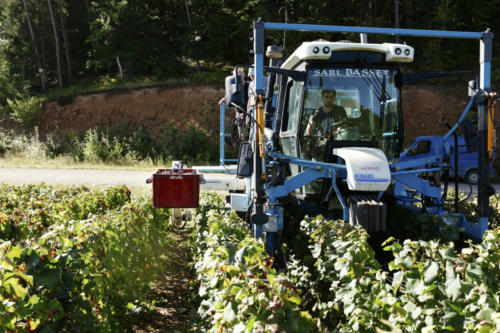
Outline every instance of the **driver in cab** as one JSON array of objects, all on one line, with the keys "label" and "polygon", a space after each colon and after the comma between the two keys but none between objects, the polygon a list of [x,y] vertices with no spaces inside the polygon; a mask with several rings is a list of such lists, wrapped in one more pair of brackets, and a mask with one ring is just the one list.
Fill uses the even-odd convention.
[{"label": "driver in cab", "polygon": [[318,135],[326,137],[332,135],[336,136],[342,128],[342,124],[347,121],[347,115],[345,109],[341,106],[335,104],[336,96],[336,90],[322,90],[321,97],[323,105],[310,119],[306,129],[306,136]]}]

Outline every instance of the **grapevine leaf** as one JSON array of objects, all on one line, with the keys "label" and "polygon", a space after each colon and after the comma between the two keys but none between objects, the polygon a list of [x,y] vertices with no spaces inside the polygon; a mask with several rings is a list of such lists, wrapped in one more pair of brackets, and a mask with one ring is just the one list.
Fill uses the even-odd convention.
[{"label": "grapevine leaf", "polygon": [[60,279],[59,275],[57,270],[50,270],[45,272],[44,272],[37,276],[36,278],[39,285],[43,285],[45,288],[50,289],[54,288],[56,286]]},{"label": "grapevine leaf", "polygon": [[245,332],[246,328],[244,324],[242,323],[238,323],[238,324],[234,326],[233,331],[234,333],[238,333]]},{"label": "grapevine leaf", "polygon": [[224,311],[224,320],[227,322],[232,322],[235,318],[236,317],[235,314],[234,309],[233,311],[232,306],[230,302],[225,308]]},{"label": "grapevine leaf", "polygon": [[253,329],[256,319],[256,317],[254,317],[250,319],[246,326],[246,329],[251,332]]},{"label": "grapevine leaf", "polygon": [[24,298],[27,294],[27,290],[21,285],[18,278],[13,274],[6,274],[7,278],[4,280],[3,285],[4,286],[9,290],[9,293],[15,295],[20,298]]},{"label": "grapevine leaf", "polygon": [[10,251],[8,252],[7,256],[11,259],[20,258],[23,252],[23,250],[21,246],[19,245],[15,245],[17,246],[12,247]]},{"label": "grapevine leaf", "polygon": [[392,285],[394,292],[394,294],[396,294],[403,280],[403,274],[405,274],[401,271],[399,271],[395,273],[393,277]]},{"label": "grapevine leaf", "polygon": [[452,278],[448,278],[445,283],[445,292],[447,297],[454,301],[458,298],[460,294],[461,282],[459,277],[457,276],[456,276]]},{"label": "grapevine leaf", "polygon": [[424,280],[426,283],[430,283],[434,281],[437,278],[439,266],[436,262],[431,262],[431,263],[424,273]]},{"label": "grapevine leaf", "polygon": [[491,321],[491,317],[492,317],[493,310],[489,309],[484,309],[480,311],[479,311],[476,317],[477,319],[481,319]]},{"label": "grapevine leaf", "polygon": [[425,287],[424,282],[419,279],[411,279],[409,278],[406,283],[406,287],[407,291],[413,294],[417,295],[421,295],[424,293]]}]

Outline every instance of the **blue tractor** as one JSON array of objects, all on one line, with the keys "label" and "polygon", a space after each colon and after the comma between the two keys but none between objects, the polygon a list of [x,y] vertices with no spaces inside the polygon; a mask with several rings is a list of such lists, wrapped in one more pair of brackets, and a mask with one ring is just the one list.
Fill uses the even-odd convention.
[{"label": "blue tractor", "polygon": [[[488,178],[488,166],[493,148],[489,141],[495,95],[490,89],[491,44],[493,35],[489,30],[482,33],[359,27],[272,23],[259,20],[254,23],[254,62],[251,66],[255,72],[255,82],[252,89],[253,101],[248,107],[241,104],[245,88],[238,72],[239,65],[234,69],[234,74],[226,79],[226,104],[221,107],[221,168],[198,168],[199,173],[233,169],[239,182],[244,182],[244,191],[231,191],[227,199],[233,209],[247,215],[255,237],[265,237],[267,251],[273,257],[280,248],[280,234],[284,227],[285,199],[291,197],[310,214],[321,213],[342,219],[347,223],[363,225],[369,232],[384,232],[387,227],[387,211],[382,196],[391,196],[394,202],[412,210],[439,215],[465,229],[473,237],[480,238],[488,226],[489,198],[493,193]],[[401,106],[401,90],[404,84],[415,81],[420,76],[403,74],[400,68],[406,63],[413,62],[414,50],[410,45],[395,43],[368,43],[365,37],[370,34],[476,39],[480,42],[480,59],[478,87],[473,93],[460,119],[441,140],[439,153],[409,161],[399,161],[403,140],[403,116]],[[450,167],[452,153],[447,138],[456,132],[472,105],[477,106],[479,122],[478,126],[479,222],[469,222],[457,211],[452,211],[445,205],[441,184],[432,180],[420,178],[420,174],[442,172]],[[361,42],[319,40],[303,43],[283,62],[280,47],[272,46],[265,50],[264,37],[266,30],[306,31],[362,34]],[[223,113],[228,106],[246,115],[251,125],[248,141],[241,144],[237,168],[226,167],[223,149]],[[267,67],[264,63],[265,54],[270,59]]]}]

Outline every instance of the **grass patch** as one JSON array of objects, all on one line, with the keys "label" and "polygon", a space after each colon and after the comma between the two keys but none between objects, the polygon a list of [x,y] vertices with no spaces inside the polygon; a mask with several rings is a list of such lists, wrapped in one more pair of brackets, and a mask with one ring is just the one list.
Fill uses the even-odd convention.
[{"label": "grass patch", "polygon": [[50,158],[28,158],[20,156],[8,156],[0,159],[0,168],[32,168],[41,169],[45,168],[54,169],[91,169],[114,170],[125,170],[146,171],[155,170],[159,168],[164,168],[170,166],[170,164],[155,163],[151,161],[140,161],[128,163],[117,164],[113,164],[101,162],[80,162],[75,160],[69,156],[60,156],[52,159]]}]

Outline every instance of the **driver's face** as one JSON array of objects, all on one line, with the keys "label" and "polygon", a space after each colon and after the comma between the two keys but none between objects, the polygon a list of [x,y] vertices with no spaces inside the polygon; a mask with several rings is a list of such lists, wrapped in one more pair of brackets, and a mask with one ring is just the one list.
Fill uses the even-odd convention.
[{"label": "driver's face", "polygon": [[328,108],[329,108],[334,104],[336,96],[336,93],[333,91],[323,91],[322,96],[322,100],[324,105]]}]

